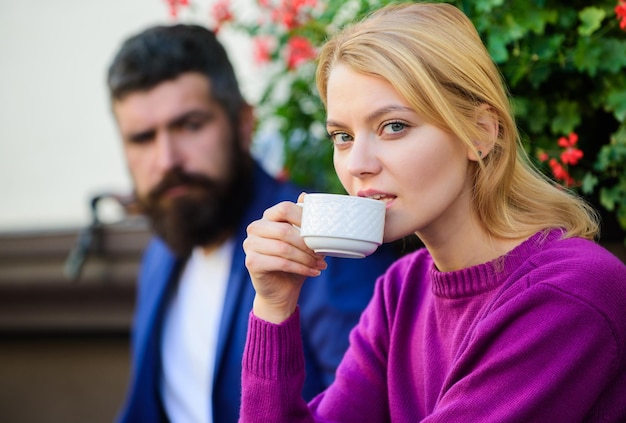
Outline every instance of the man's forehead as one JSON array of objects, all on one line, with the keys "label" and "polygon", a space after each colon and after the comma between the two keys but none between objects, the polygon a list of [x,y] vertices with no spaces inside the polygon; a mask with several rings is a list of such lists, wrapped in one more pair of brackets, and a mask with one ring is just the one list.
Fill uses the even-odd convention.
[{"label": "man's forehead", "polygon": [[132,92],[121,99],[113,101],[113,112],[119,124],[123,126],[139,124],[145,125],[149,122],[160,123],[177,118],[192,111],[210,111],[221,107],[209,94],[210,87],[204,76],[203,79],[192,78],[188,79],[178,79],[164,82],[149,90]]}]

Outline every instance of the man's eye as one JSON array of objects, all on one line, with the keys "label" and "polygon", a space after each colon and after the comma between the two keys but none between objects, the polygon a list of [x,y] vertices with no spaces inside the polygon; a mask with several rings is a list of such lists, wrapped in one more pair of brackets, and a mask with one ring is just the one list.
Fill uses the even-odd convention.
[{"label": "man's eye", "polygon": [[153,141],[155,136],[155,133],[150,131],[150,132],[141,133],[132,135],[128,137],[127,136],[127,140],[130,144],[134,144],[138,145],[142,144],[146,144]]},{"label": "man's eye", "polygon": [[188,121],[184,123],[183,126],[186,130],[193,131],[197,131],[201,129],[203,125],[203,122],[197,121]]},{"label": "man's eye", "polygon": [[353,140],[351,136],[348,134],[344,132],[336,132],[329,135],[329,136],[334,145],[339,145],[344,144]]}]

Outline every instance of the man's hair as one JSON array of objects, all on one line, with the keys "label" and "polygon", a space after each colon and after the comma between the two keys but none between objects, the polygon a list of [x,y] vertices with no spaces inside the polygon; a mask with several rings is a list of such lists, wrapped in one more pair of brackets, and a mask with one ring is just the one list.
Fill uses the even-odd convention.
[{"label": "man's hair", "polygon": [[149,90],[163,82],[174,79],[187,72],[197,72],[206,76],[211,84],[211,91],[214,99],[223,106],[232,122],[238,122],[240,112],[245,102],[241,94],[233,67],[222,44],[218,41],[214,33],[206,28],[198,25],[178,24],[170,26],[157,26],[151,27],[127,39],[114,58],[108,70],[107,80],[111,101],[121,100],[130,93]]}]

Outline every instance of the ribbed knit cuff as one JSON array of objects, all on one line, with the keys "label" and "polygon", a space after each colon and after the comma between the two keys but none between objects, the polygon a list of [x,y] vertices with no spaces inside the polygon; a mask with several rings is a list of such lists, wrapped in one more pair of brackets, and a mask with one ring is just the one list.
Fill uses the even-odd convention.
[{"label": "ribbed knit cuff", "polygon": [[300,313],[298,307],[295,311],[286,321],[279,324],[274,324],[260,319],[250,312],[248,330],[242,365],[244,369],[261,378],[274,380],[285,379],[304,369],[304,357],[300,327]]}]

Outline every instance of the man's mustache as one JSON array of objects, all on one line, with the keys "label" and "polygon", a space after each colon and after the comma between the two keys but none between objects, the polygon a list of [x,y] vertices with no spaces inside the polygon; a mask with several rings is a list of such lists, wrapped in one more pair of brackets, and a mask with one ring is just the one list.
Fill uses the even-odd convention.
[{"label": "man's mustache", "polygon": [[196,187],[209,188],[215,186],[215,182],[210,178],[204,175],[196,173],[188,173],[179,168],[174,168],[166,173],[160,183],[149,192],[148,198],[148,202],[158,201],[161,197],[171,189],[182,185],[192,187]]}]

